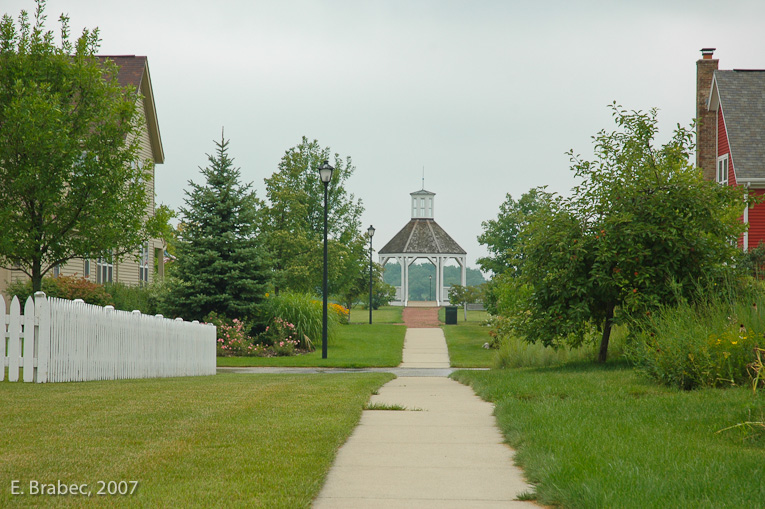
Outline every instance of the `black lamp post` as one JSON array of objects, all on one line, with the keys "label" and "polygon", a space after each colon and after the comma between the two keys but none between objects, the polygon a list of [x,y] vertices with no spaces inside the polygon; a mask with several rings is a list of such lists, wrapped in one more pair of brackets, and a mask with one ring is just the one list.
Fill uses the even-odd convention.
[{"label": "black lamp post", "polygon": [[371,224],[367,231],[369,238],[370,243],[369,252],[369,314],[369,324],[372,324],[372,315],[373,287],[373,265],[372,258],[373,254],[372,243],[372,239],[375,232],[375,229]]},{"label": "black lamp post", "polygon": [[429,275],[429,301],[432,301],[432,275]]},{"label": "black lamp post", "polygon": [[323,262],[323,312],[322,335],[322,359],[327,359],[327,324],[328,316],[327,312],[328,304],[328,255],[327,242],[328,220],[328,186],[331,179],[334,168],[328,164],[326,159],[318,169],[320,178],[324,186],[324,239]]}]

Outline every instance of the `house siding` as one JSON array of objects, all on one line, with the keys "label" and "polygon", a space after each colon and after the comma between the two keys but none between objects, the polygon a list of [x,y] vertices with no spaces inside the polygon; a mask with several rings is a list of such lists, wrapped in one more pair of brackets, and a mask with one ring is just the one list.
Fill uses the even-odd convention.
[{"label": "house siding", "polygon": [[[749,218],[748,241],[748,249],[752,249],[758,247],[761,243],[765,242],[765,203],[760,202],[748,211]],[[761,197],[765,196],[765,189],[753,189],[749,192],[755,196]]]},{"label": "house siding", "polygon": [[[152,141],[147,123],[145,102],[151,95],[149,79],[142,79],[140,92],[144,99],[137,102],[139,114],[143,120],[138,142],[138,154],[140,160],[154,164],[155,160],[162,163],[161,144],[159,149],[160,153],[157,159],[152,148]],[[131,285],[140,285],[140,249],[114,261],[113,281]],[[164,249],[164,245],[161,239],[150,239],[148,243],[148,280],[151,284],[154,278],[155,249],[161,255]],[[85,277],[85,259],[74,259],[61,266],[59,274],[63,276],[70,276]],[[18,270],[11,270],[3,269],[0,273],[0,292],[4,293],[8,285],[20,280],[28,279],[24,273]],[[154,178],[155,170],[153,167],[146,185],[147,195],[149,201],[145,212],[147,217],[153,216],[155,209],[155,187]],[[90,264],[90,273],[87,279],[96,283],[96,259],[91,259]],[[46,276],[54,275],[52,268]],[[160,259],[160,272],[164,271]],[[145,70],[144,78],[148,76],[148,70]]]},{"label": "house siding", "polygon": [[[724,112],[721,106],[717,112],[717,148],[716,152],[717,158],[728,155],[728,186],[738,186],[737,182],[730,150],[727,132],[725,126]],[[738,238],[737,244],[739,248],[744,248],[744,242],[745,238],[743,232]],[[753,210],[750,210],[748,216],[750,225],[753,218],[752,214]],[[750,231],[747,244],[751,246],[752,239]],[[744,222],[744,215],[739,216],[739,221]]]},{"label": "house siding", "polygon": [[728,154],[728,179],[729,185],[733,186],[737,185],[733,163],[730,153],[730,149],[727,132],[725,126],[724,113],[721,106],[718,111],[717,120],[718,118],[717,141],[717,158]]}]

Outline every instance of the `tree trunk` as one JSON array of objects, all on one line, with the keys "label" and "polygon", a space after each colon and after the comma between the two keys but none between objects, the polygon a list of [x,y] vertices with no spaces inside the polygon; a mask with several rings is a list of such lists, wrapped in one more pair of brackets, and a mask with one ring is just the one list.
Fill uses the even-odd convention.
[{"label": "tree trunk", "polygon": [[606,363],[608,347],[611,332],[615,306],[613,304],[609,304],[604,322],[601,342],[599,351],[598,360],[599,363]]},{"label": "tree trunk", "polygon": [[42,264],[40,259],[34,259],[32,263],[32,277],[31,275],[33,293],[36,292],[41,291],[42,281]]}]

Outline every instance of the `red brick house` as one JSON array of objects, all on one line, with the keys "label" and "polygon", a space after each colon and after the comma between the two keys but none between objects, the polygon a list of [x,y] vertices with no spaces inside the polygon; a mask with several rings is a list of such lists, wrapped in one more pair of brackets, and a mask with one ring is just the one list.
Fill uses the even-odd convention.
[{"label": "red brick house", "polygon": [[[713,58],[714,48],[703,48],[702,59],[697,61],[697,118],[699,122],[697,129],[697,166],[701,168],[706,179],[716,181],[722,185],[745,186],[750,194],[765,195],[765,70],[718,70],[719,60]],[[765,201],[750,208],[744,208],[741,220],[749,227],[739,239],[739,246],[745,251],[765,242]]]}]

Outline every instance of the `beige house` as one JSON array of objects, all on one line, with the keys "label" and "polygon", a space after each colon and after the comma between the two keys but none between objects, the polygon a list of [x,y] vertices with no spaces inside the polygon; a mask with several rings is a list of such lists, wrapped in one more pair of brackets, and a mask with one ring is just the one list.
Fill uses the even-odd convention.
[{"label": "beige house", "polygon": [[[131,285],[145,284],[153,281],[156,267],[158,275],[163,275],[164,247],[162,239],[151,239],[139,251],[120,260],[101,259],[72,259],[63,266],[52,269],[47,275],[77,275],[98,283],[119,282]],[[145,120],[145,126],[140,135],[140,159],[153,161],[155,165],[164,163],[164,153],[157,118],[147,58],[143,56],[126,55],[128,56],[101,56],[100,59],[111,59],[119,68],[118,80],[121,86],[132,85],[142,97],[139,101],[139,109]],[[22,271],[0,268],[0,293],[5,294],[7,286],[14,281],[28,279]],[[146,213],[148,217],[154,214],[155,204],[154,173],[147,185],[147,191],[150,201]]]}]

